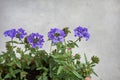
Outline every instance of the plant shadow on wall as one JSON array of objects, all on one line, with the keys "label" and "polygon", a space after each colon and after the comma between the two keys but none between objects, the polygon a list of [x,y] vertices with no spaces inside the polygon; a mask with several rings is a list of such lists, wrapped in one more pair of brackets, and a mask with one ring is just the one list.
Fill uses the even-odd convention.
[{"label": "plant shadow on wall", "polygon": [[[45,41],[43,35],[42,35],[38,33],[32,33],[28,35],[24,29],[20,28],[18,30],[14,29],[8,30],[4,32],[4,35],[11,38],[11,41],[7,41],[6,44],[6,51],[0,53],[0,80],[91,80],[91,75],[92,73],[96,75],[97,77],[97,75],[94,71],[93,67],[97,64],[99,63],[99,58],[96,56],[92,56],[90,61],[88,61],[86,56],[84,53],[85,63],[81,62],[80,59],[81,58],[80,54],[77,54],[73,55],[72,49],[75,48],[80,47],[76,44],[81,41],[82,38],[85,38],[87,42],[88,39],[89,41],[90,35],[88,32],[88,29],[83,27],[78,26],[78,27],[74,29],[74,34],[77,39],[75,41],[71,40],[66,40],[67,35],[70,33],[71,33],[68,27],[67,27],[63,29],[54,28],[49,31],[48,34],[48,41],[52,42],[51,43],[50,51],[49,53],[44,50],[42,50],[42,47]],[[21,57],[17,57],[16,54],[19,54],[20,56]],[[54,45],[55,49],[52,48]]]}]

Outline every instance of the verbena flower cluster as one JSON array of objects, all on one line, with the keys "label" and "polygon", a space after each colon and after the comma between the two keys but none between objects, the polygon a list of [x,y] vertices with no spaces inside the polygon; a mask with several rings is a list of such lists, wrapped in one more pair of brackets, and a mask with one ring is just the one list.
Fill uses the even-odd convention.
[{"label": "verbena flower cluster", "polygon": [[42,48],[44,40],[43,37],[44,36],[38,33],[33,33],[31,34],[27,37],[27,40],[32,47],[35,48],[37,47]]},{"label": "verbena flower cluster", "polygon": [[4,35],[7,36],[9,36],[12,40],[14,37],[19,38],[21,39],[24,38],[25,34],[26,36],[27,34],[24,29],[20,28],[18,30],[14,29],[8,30],[4,32]]},{"label": "verbena flower cluster", "polygon": [[59,42],[64,42],[64,38],[66,35],[64,31],[60,29],[56,28],[53,28],[55,29],[51,29],[48,33],[48,37],[50,41],[51,39],[54,44],[55,44]]},{"label": "verbena flower cluster", "polygon": [[3,33],[5,34],[3,35],[8,36],[13,39],[16,35],[16,29],[10,29],[12,30],[8,30]]},{"label": "verbena flower cluster", "polygon": [[88,29],[80,26],[75,29],[74,30],[75,37],[76,36],[80,38],[82,38],[82,37],[86,38],[87,41],[90,37],[90,34],[88,33]]},{"label": "verbena flower cluster", "polygon": [[16,37],[21,39],[25,37],[26,34],[27,36],[27,33],[25,32],[26,31],[21,28],[19,28],[16,32]]}]

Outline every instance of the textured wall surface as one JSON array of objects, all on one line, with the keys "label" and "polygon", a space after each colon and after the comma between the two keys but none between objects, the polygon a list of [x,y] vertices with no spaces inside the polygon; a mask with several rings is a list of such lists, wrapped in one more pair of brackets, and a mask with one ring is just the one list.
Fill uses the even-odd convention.
[{"label": "textured wall surface", "polygon": [[[93,76],[93,80],[120,80],[120,33],[119,35],[120,27],[120,0],[0,0],[0,47],[0,51],[1,51],[5,50],[4,46],[6,41],[10,39],[3,36],[3,32],[8,29],[21,27],[25,29],[28,33],[34,32],[38,32],[45,35],[46,40],[47,38],[47,32],[53,27],[57,27],[62,28],[68,26],[71,30],[80,25],[83,26],[88,27],[91,34],[91,38],[89,41],[81,40],[83,41],[79,44],[80,48],[75,49],[75,52],[80,52],[82,56],[84,52],[89,56],[95,55],[99,56],[101,60],[99,65],[96,66],[95,69],[99,76],[99,78],[95,76]],[[48,49],[48,41],[44,46],[45,49]],[[74,39],[73,34],[69,36],[72,39]]]}]

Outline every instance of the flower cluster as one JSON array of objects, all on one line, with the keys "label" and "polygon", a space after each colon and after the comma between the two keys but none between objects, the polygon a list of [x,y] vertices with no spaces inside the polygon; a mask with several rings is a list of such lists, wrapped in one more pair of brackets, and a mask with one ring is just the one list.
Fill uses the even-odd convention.
[{"label": "flower cluster", "polygon": [[25,32],[26,31],[21,28],[19,28],[16,33],[16,37],[21,39],[24,38],[25,34],[26,35],[28,34]]},{"label": "flower cluster", "polygon": [[20,28],[18,30],[14,29],[8,30],[3,33],[5,34],[3,35],[8,36],[12,39],[15,37],[20,39],[24,38],[25,34],[26,36],[27,34],[24,29]]},{"label": "flower cluster", "polygon": [[84,37],[84,39],[85,37],[87,41],[90,37],[90,33],[89,35],[88,30],[87,28],[84,28],[80,26],[74,29],[74,31],[75,36],[76,36],[80,38]]},{"label": "flower cluster", "polygon": [[16,29],[10,29],[12,30],[8,30],[3,33],[5,34],[3,35],[8,36],[13,39],[16,35]]},{"label": "flower cluster", "polygon": [[38,33],[31,33],[33,34],[29,34],[31,35],[27,37],[27,39],[30,45],[34,48],[38,47],[41,48],[42,48],[44,40],[43,37],[44,36]]},{"label": "flower cluster", "polygon": [[53,28],[55,29],[51,29],[48,33],[48,37],[50,41],[51,39],[54,44],[55,44],[59,42],[64,42],[64,38],[66,35],[64,31],[60,29],[56,28]]}]

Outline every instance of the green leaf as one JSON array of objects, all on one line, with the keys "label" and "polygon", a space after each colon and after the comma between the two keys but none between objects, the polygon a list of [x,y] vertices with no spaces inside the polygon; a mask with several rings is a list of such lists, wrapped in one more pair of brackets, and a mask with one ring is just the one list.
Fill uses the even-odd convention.
[{"label": "green leaf", "polygon": [[38,80],[42,80],[42,77],[40,76],[39,75]]},{"label": "green leaf", "polygon": [[77,77],[81,79],[83,78],[77,71],[73,70],[72,73]]},{"label": "green leaf", "polygon": [[63,66],[59,66],[58,70],[57,71],[57,75],[60,74],[63,68]]},{"label": "green leaf", "polygon": [[92,69],[93,74],[97,76],[98,77],[97,73]]},{"label": "green leaf", "polygon": [[16,41],[8,41],[8,43],[14,43],[18,44],[18,42]]},{"label": "green leaf", "polygon": [[86,64],[88,64],[88,62],[86,54],[84,52],[84,56]]},{"label": "green leaf", "polygon": [[38,76],[38,79],[36,80],[48,80],[48,77],[46,75],[48,74],[44,73],[42,75]]},{"label": "green leaf", "polygon": [[13,69],[11,67],[9,70],[12,77],[16,78],[16,76]]},{"label": "green leaf", "polygon": [[31,64],[31,60],[30,59],[27,61],[27,65],[30,65]]},{"label": "green leaf", "polygon": [[13,60],[12,62],[6,64],[9,66],[13,66],[14,64]]},{"label": "green leaf", "polygon": [[80,47],[77,45],[78,44],[74,42],[74,44],[76,47]]},{"label": "green leaf", "polygon": [[68,44],[66,45],[70,48],[74,48],[75,46],[78,47],[79,47],[76,42],[74,42],[71,40],[67,41]]},{"label": "green leaf", "polygon": [[45,67],[39,67],[35,70],[41,70],[42,69],[47,72],[49,70]]},{"label": "green leaf", "polygon": [[24,76],[25,78],[28,73],[24,71],[23,70],[20,74],[22,80],[24,78]]},{"label": "green leaf", "polygon": [[35,60],[36,67],[39,67],[39,64],[37,60]]},{"label": "green leaf", "polygon": [[4,78],[9,78],[13,77],[16,78],[14,70],[11,68],[9,68],[9,72],[11,73],[7,73]]},{"label": "green leaf", "polygon": [[2,78],[2,73],[0,73],[0,80],[4,80]]},{"label": "green leaf", "polygon": [[93,67],[96,65],[94,64],[89,65],[92,67]]},{"label": "green leaf", "polygon": [[81,38],[79,38],[79,43],[81,40]]},{"label": "green leaf", "polygon": [[11,74],[9,73],[7,73],[4,78],[6,79],[7,78],[11,78]]},{"label": "green leaf", "polygon": [[21,64],[18,60],[16,63],[17,67],[21,68]]},{"label": "green leaf", "polygon": [[22,52],[21,48],[18,48],[16,49],[17,53],[21,53]]},{"label": "green leaf", "polygon": [[22,71],[19,69],[15,70],[14,71],[15,75],[16,74]]}]

